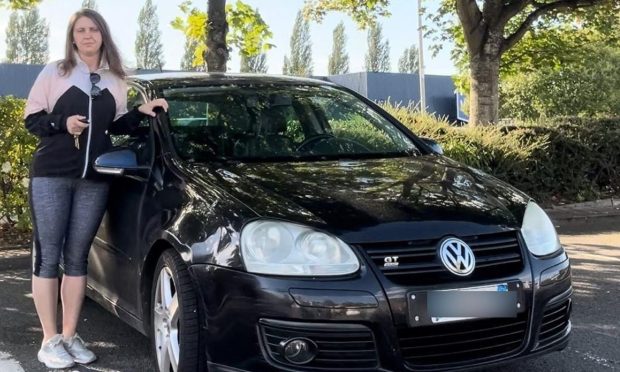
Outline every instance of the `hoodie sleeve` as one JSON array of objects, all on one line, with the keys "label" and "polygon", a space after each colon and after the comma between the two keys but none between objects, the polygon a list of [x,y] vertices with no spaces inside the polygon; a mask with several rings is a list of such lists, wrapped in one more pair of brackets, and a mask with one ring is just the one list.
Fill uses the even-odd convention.
[{"label": "hoodie sleeve", "polygon": [[117,119],[110,125],[109,130],[110,134],[118,135],[123,134],[129,134],[133,132],[139,125],[139,124],[144,117],[144,114],[140,113],[136,105],[131,111],[125,110],[125,113]]},{"label": "hoodie sleeve", "polygon": [[139,111],[137,105],[128,111],[127,106],[127,92],[128,88],[126,82],[120,79],[118,89],[115,95],[116,102],[117,102],[114,122],[110,125],[109,130],[110,134],[120,135],[121,134],[129,134],[135,130],[139,125],[140,121],[146,116]]},{"label": "hoodie sleeve", "polygon": [[49,114],[53,110],[49,107],[51,87],[53,79],[53,74],[57,74],[57,67],[56,63],[52,63],[45,66],[36,79],[30,91],[24,112],[25,126],[31,133],[40,137],[51,136],[55,134],[67,132],[66,125],[66,116],[59,114]]}]

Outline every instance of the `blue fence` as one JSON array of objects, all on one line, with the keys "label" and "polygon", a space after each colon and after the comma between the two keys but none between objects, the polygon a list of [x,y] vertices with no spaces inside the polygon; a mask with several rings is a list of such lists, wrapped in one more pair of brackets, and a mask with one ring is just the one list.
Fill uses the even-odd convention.
[{"label": "blue fence", "polygon": [[[339,75],[327,76],[326,79],[351,89],[375,101],[389,101],[394,104],[419,106],[420,101],[419,74],[383,73],[362,72]],[[425,75],[426,101],[427,110],[440,116],[446,116],[451,120],[457,120],[457,109],[454,83],[450,76],[432,75]]]}]

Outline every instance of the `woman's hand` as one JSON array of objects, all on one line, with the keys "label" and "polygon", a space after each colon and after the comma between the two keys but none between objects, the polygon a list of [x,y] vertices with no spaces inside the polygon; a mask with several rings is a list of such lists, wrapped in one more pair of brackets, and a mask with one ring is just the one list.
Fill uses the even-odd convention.
[{"label": "woman's hand", "polygon": [[80,135],[84,129],[90,125],[86,121],[86,117],[79,115],[74,115],[67,118],[66,123],[67,133],[74,135]]},{"label": "woman's hand", "polygon": [[143,104],[138,107],[138,109],[141,113],[154,117],[157,115],[154,111],[155,108],[159,107],[163,108],[167,113],[168,109],[168,104],[166,100],[162,98],[159,98]]}]

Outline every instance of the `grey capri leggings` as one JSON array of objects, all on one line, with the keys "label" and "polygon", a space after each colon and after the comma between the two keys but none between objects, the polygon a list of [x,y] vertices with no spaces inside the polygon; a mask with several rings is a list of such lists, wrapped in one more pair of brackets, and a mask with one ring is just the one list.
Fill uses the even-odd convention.
[{"label": "grey capri leggings", "polygon": [[29,198],[33,224],[33,250],[32,254],[33,268],[33,274],[38,277],[47,278],[58,278],[59,266],[62,253],[65,275],[72,276],[84,276],[87,272],[87,263],[89,250],[106,208],[108,193],[108,184],[104,182],[88,180],[57,177],[33,177],[30,182]]}]

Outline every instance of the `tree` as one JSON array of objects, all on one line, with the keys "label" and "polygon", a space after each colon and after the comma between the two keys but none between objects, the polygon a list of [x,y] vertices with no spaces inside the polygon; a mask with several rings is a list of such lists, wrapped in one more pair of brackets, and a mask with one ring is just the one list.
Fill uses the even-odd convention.
[{"label": "tree", "polygon": [[151,0],[146,0],[145,4],[140,11],[138,19],[139,27],[136,38],[135,45],[135,50],[137,62],[137,67],[141,69],[162,69],[164,64],[163,53],[163,46],[160,40],[160,32],[158,26],[157,7],[153,4]]},{"label": "tree", "polygon": [[323,19],[327,12],[334,11],[339,11],[344,12],[353,18],[353,19],[363,30],[376,23],[379,17],[388,17],[390,14],[387,8],[389,0],[374,0],[370,1],[364,0],[305,0],[303,12],[305,17],[319,22]]},{"label": "tree", "polygon": [[[505,55],[500,71],[500,117],[524,119],[536,119],[540,117],[563,116],[620,116],[620,26],[620,19],[616,16],[608,18],[609,12],[595,17],[582,17],[579,25],[569,22],[558,22],[543,31],[537,30],[525,36],[521,43]],[[530,57],[536,50],[540,52]]]},{"label": "tree", "polygon": [[93,10],[97,11],[98,10],[98,6],[97,5],[96,0],[83,0],[82,4],[82,8],[92,9]]},{"label": "tree", "polygon": [[461,25],[459,28],[448,28],[448,34],[460,41],[467,53],[466,62],[469,68],[470,97],[469,112],[472,125],[498,122],[499,115],[499,78],[503,57],[520,42],[529,31],[543,28],[556,22],[567,15],[575,20],[581,14],[583,8],[595,6],[614,6],[614,0],[547,0],[543,1],[515,0],[506,5],[490,0],[486,0],[481,3],[482,7],[474,1],[462,0],[443,0],[441,15],[456,12]]},{"label": "tree", "polygon": [[49,28],[44,18],[40,17],[37,7],[18,15],[12,14],[9,20],[6,37],[7,47],[6,55],[8,63],[39,64],[46,64],[49,55],[48,48],[48,40]]},{"label": "tree", "polygon": [[204,63],[199,65],[195,65],[194,62],[197,58],[196,57],[196,53],[198,46],[199,42],[193,39],[186,37],[184,54],[182,58],[180,68],[184,71],[206,71],[206,67]]},{"label": "tree", "polygon": [[36,6],[37,5],[42,1],[40,0],[0,0],[0,8],[7,7],[16,10],[22,10],[29,9]]},{"label": "tree", "polygon": [[[290,40],[290,57],[285,56],[285,62],[288,66],[286,71],[283,73],[290,75],[307,76],[311,75],[313,70],[312,53],[312,46],[309,29],[309,22],[304,19],[301,10],[297,14]],[[286,62],[288,58],[288,65]]]},{"label": "tree", "polygon": [[592,48],[592,65],[586,66],[576,64],[564,65],[561,70],[546,66],[539,70],[531,73],[522,73],[507,77],[500,83],[500,112],[503,117],[526,120],[537,119],[543,117],[571,116],[594,117],[598,116],[615,117],[620,116],[620,54],[617,50]]},{"label": "tree", "polygon": [[[502,56],[517,44],[531,28],[545,22],[554,22],[562,12],[577,14],[581,8],[596,6],[607,6],[612,14],[618,14],[618,2],[614,0],[514,0],[509,1],[487,0],[442,0],[442,6],[433,23],[442,25],[446,31],[444,35],[464,44],[466,48],[471,86],[470,93],[470,121],[472,125],[498,122],[499,84],[499,70]],[[348,13],[363,27],[368,26],[368,21],[385,14],[389,0],[379,0],[371,2],[360,0],[305,0],[305,14],[320,21],[328,11],[342,11]],[[444,19],[455,14],[459,17],[460,26]]]},{"label": "tree", "polygon": [[380,24],[377,24],[370,26],[367,37],[368,49],[365,59],[365,65],[366,71],[373,72],[388,72],[391,68],[389,53],[390,53],[389,41],[383,41],[382,28]]},{"label": "tree", "polygon": [[226,63],[229,57],[228,47],[226,41],[229,28],[226,13],[226,0],[208,0],[208,20],[206,25],[207,47],[205,57],[209,71],[213,71],[226,72]]},{"label": "tree", "polygon": [[9,63],[18,63],[20,51],[20,40],[21,36],[19,32],[20,24],[20,18],[18,13],[14,11],[11,13],[6,31],[6,42],[7,46],[6,53],[6,61]]},{"label": "tree", "polygon": [[266,62],[266,53],[262,53],[256,56],[246,56],[241,54],[240,72],[247,73],[267,73],[268,69]]},{"label": "tree", "polygon": [[346,51],[346,39],[344,23],[340,22],[333,31],[333,42],[332,51],[329,56],[328,67],[328,73],[331,75],[335,75],[347,73],[349,70],[349,57]]},{"label": "tree", "polygon": [[398,65],[398,71],[401,73],[416,73],[418,70],[418,50],[416,46],[412,44],[410,48],[406,48],[403,53],[403,54],[399,60]]},{"label": "tree", "polygon": [[185,18],[177,17],[172,23],[173,28],[183,31],[187,37],[193,40],[197,43],[193,65],[200,66],[206,61],[208,71],[226,72],[226,64],[229,57],[229,47],[234,47],[247,56],[255,56],[268,50],[274,46],[267,42],[273,35],[257,10],[239,0],[234,5],[226,4],[226,0],[209,0],[207,13],[195,8],[190,8],[192,1],[184,1],[179,7]]},{"label": "tree", "polygon": [[283,65],[282,74],[286,75],[289,73],[290,65],[290,61],[287,55],[284,56]]}]

